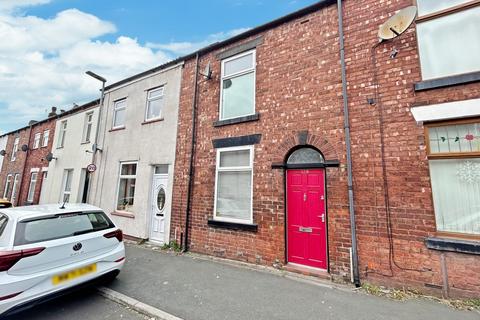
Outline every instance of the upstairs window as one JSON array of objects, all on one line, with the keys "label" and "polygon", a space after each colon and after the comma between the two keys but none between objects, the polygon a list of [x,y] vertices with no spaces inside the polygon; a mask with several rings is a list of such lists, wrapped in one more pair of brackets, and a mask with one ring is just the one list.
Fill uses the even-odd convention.
[{"label": "upstairs window", "polygon": [[147,100],[146,113],[145,120],[148,121],[159,119],[162,117],[162,112],[164,101],[164,87],[162,87],[150,90],[147,94]]},{"label": "upstairs window", "polygon": [[219,149],[217,151],[216,178],[214,219],[224,221],[244,223],[253,223],[252,210],[253,160],[253,146],[247,146],[245,147],[238,147]]},{"label": "upstairs window", "polygon": [[91,134],[92,134],[93,118],[93,112],[88,112],[90,113],[86,113],[85,118],[84,130],[83,135],[83,140],[82,138],[83,143],[87,143],[90,142]]},{"label": "upstairs window", "polygon": [[255,76],[256,72],[255,68],[256,64],[255,59],[256,50],[252,50],[235,56],[222,61],[221,82],[220,120],[230,119],[255,114]]},{"label": "upstairs window", "polygon": [[478,39],[480,32],[480,4],[478,1],[464,0],[451,0],[447,1],[429,0],[417,0],[419,12],[419,16],[417,20],[417,33],[422,75],[423,80],[438,78],[473,72],[480,71],[480,60],[477,53],[480,52],[480,42]]},{"label": "upstairs window", "polygon": [[19,143],[19,137],[16,137],[14,141],[13,148],[12,147],[11,161],[15,161],[16,159],[16,155],[18,151]]},{"label": "upstairs window", "polygon": [[46,147],[48,146],[49,138],[50,131],[49,130],[45,130],[43,133],[42,147]]},{"label": "upstairs window", "polygon": [[57,148],[63,148],[64,146],[66,134],[67,128],[67,120],[65,120],[60,123],[58,140],[57,144]]},{"label": "upstairs window", "polygon": [[480,235],[480,119],[472,120],[434,124],[430,124],[426,126],[427,147],[434,205],[436,219],[437,231],[441,232]]},{"label": "upstairs window", "polygon": [[33,149],[38,149],[40,145],[41,135],[40,131],[39,133],[34,134],[34,138]]},{"label": "upstairs window", "polygon": [[114,103],[113,122],[113,129],[118,128],[122,128],[125,126],[126,112],[126,99],[122,99],[124,100],[117,101]]}]

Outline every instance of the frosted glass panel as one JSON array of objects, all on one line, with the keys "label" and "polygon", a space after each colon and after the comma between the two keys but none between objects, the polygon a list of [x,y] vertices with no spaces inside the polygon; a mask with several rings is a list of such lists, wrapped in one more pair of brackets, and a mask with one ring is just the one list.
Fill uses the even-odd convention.
[{"label": "frosted glass panel", "polygon": [[311,164],[322,163],[325,161],[324,160],[321,154],[317,151],[313,149],[309,148],[303,148],[293,152],[288,159],[287,163],[290,164]]},{"label": "frosted glass panel", "polygon": [[470,1],[472,0],[417,0],[417,4],[419,13],[419,16],[421,16],[436,12],[456,6]]},{"label": "frosted glass panel", "polygon": [[253,68],[253,53],[247,55],[228,61],[224,63],[224,76],[228,76],[249,69]]},{"label": "frosted glass panel", "polygon": [[251,172],[218,172],[217,191],[217,195],[216,216],[218,217],[250,220],[251,196]]},{"label": "frosted glass panel", "polygon": [[478,54],[480,51],[480,43],[479,39],[480,29],[480,7],[474,8],[417,24],[417,32],[422,74],[423,80],[471,72],[480,71],[480,60]]},{"label": "frosted glass panel", "polygon": [[238,150],[236,151],[222,151],[220,154],[220,166],[221,168],[228,167],[246,167],[250,166],[250,150]]},{"label": "frosted glass panel", "polygon": [[430,160],[430,167],[431,181],[437,226],[438,231],[465,233],[470,234],[480,234],[480,158],[474,158],[470,159]]}]

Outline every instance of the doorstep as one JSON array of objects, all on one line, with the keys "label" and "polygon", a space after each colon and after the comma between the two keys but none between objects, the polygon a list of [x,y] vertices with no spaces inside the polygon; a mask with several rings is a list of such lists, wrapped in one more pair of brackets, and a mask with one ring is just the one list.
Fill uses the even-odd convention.
[{"label": "doorstep", "polygon": [[321,279],[330,280],[331,280],[331,277],[327,270],[301,265],[293,263],[288,263],[282,268],[285,270],[290,272],[299,273],[306,276],[316,277]]}]

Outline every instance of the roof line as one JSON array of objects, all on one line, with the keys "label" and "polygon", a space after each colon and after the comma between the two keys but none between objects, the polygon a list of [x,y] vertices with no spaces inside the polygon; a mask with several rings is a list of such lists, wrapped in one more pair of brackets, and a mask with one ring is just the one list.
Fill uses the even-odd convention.
[{"label": "roof line", "polygon": [[197,54],[201,55],[231,44],[243,39],[250,37],[257,34],[274,28],[278,26],[316,11],[320,9],[336,3],[336,0],[322,0],[311,5],[276,19],[251,29],[222,41],[216,42],[191,53],[177,58],[161,65],[116,82],[110,85],[105,88],[106,91],[119,86],[136,79],[146,76],[146,75],[155,73],[161,70],[187,60],[194,58]]},{"label": "roof line", "polygon": [[98,105],[99,101],[99,99],[98,99],[91,101],[79,106],[73,108],[69,110],[59,114],[40,120],[36,122],[31,125],[27,125],[17,129],[0,135],[0,138],[6,136],[10,135],[17,132],[42,124],[49,121],[53,119],[59,119],[65,116],[76,113],[82,111],[83,111],[96,105]]}]

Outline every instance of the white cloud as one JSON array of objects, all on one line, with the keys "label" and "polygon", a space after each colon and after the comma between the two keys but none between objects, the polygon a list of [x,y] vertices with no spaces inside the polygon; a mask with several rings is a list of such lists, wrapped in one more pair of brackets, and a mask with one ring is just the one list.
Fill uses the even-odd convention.
[{"label": "white cloud", "polygon": [[1,0],[0,3],[0,11],[9,11],[22,7],[32,6],[44,4],[51,2],[51,0]]},{"label": "white cloud", "polygon": [[201,47],[247,30],[241,29],[210,35],[204,41],[192,42],[175,42],[164,44],[151,44],[143,45],[131,37],[120,36],[114,41],[103,41],[98,38],[117,32],[114,23],[102,20],[95,16],[76,9],[70,9],[59,12],[54,18],[46,19],[19,13],[18,8],[31,5],[37,5],[49,2],[49,0],[0,0],[0,76],[0,130],[4,132],[26,125],[30,119],[43,119],[46,115],[46,111],[52,106],[64,108],[75,103],[83,103],[97,98],[100,83],[85,75],[85,70],[91,70],[107,78],[109,84],[164,63],[179,55],[189,53]]}]

